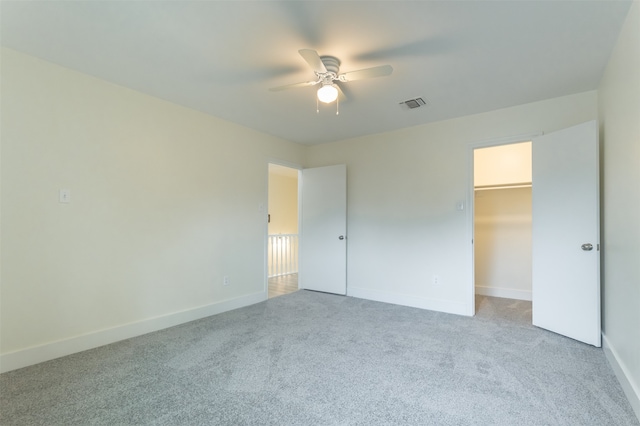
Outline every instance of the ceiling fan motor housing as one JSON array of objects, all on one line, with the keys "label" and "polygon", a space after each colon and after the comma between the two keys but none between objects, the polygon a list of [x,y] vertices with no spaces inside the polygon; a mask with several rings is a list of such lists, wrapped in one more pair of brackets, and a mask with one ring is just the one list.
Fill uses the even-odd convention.
[{"label": "ceiling fan motor housing", "polygon": [[331,77],[336,78],[338,74],[340,65],[340,61],[336,57],[330,56],[321,56],[320,58],[326,69],[328,74],[335,74]]},{"label": "ceiling fan motor housing", "polygon": [[[339,74],[340,67],[341,63],[339,59],[333,56],[322,56],[318,55],[317,51],[310,49],[300,49],[298,52],[311,68],[316,76],[316,80],[290,84],[269,89],[273,91],[312,86],[320,84],[321,86],[317,93],[327,94],[324,101],[319,95],[319,99],[324,102],[331,102],[336,99],[336,94],[340,89],[335,82],[341,83],[363,79],[390,75],[394,69],[389,65],[383,65]],[[340,95],[344,97],[344,92]]]}]

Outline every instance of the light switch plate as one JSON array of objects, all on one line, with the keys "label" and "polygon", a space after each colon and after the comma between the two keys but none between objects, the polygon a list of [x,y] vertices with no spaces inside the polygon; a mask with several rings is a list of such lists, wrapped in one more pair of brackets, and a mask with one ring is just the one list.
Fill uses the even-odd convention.
[{"label": "light switch plate", "polygon": [[59,202],[62,203],[70,203],[70,189],[61,189],[59,192]]}]

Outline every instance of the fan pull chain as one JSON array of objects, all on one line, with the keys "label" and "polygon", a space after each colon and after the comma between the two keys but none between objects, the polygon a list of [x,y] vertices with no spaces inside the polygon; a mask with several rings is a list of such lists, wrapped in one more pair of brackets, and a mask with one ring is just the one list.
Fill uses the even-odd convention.
[{"label": "fan pull chain", "polygon": [[319,113],[319,101],[317,97],[316,98],[316,111],[318,115]]},{"label": "fan pull chain", "polygon": [[336,115],[339,115],[339,96],[336,100]]}]

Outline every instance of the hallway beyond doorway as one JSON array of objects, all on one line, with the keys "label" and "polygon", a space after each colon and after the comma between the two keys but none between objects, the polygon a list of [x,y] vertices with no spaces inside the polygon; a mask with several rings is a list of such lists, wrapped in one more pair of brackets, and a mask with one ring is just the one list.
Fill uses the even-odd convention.
[{"label": "hallway beyond doorway", "polygon": [[294,292],[298,290],[298,273],[283,275],[272,277],[268,279],[268,299],[275,297],[287,294]]}]

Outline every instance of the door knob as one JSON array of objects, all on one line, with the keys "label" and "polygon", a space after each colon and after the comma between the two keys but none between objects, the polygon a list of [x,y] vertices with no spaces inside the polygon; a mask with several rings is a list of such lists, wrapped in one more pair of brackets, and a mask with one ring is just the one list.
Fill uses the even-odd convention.
[{"label": "door knob", "polygon": [[593,249],[593,245],[590,243],[586,243],[581,245],[582,250],[587,251],[591,251]]},{"label": "door knob", "polygon": [[342,235],[341,235],[337,238],[340,240],[344,240],[345,237]]}]

